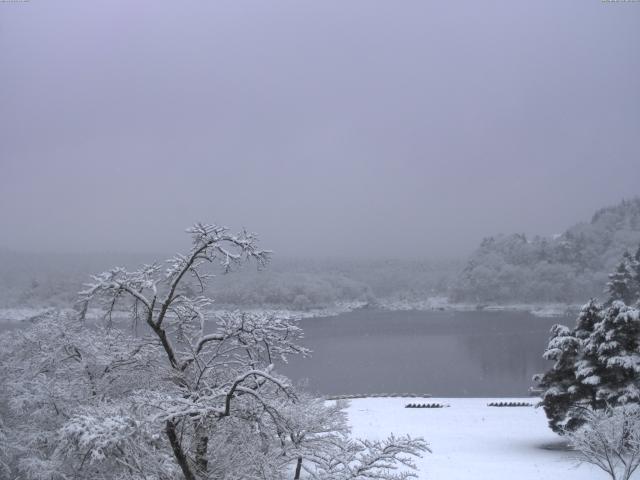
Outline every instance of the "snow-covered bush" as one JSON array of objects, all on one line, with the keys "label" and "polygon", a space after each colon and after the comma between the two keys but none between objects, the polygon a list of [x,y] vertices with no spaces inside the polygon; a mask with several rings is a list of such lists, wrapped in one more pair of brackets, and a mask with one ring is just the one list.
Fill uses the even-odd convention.
[{"label": "snow-covered bush", "polygon": [[640,408],[636,405],[586,411],[584,425],[575,431],[568,431],[567,435],[570,445],[579,453],[581,461],[598,466],[610,476],[612,480],[629,480],[640,464]]}]

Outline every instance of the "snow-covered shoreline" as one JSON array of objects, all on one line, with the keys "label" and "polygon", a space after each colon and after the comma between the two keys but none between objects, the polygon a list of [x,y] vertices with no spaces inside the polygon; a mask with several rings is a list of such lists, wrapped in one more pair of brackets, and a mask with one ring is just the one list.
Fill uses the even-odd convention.
[{"label": "snow-covered shoreline", "polygon": [[544,317],[551,317],[573,315],[579,311],[581,305],[564,303],[524,303],[502,304],[490,304],[456,303],[450,302],[448,298],[443,296],[431,297],[424,300],[403,300],[379,301],[375,306],[380,309],[392,311],[405,311],[409,310],[420,311],[502,311],[527,312],[535,316]]},{"label": "snow-covered shoreline", "polygon": [[17,307],[15,308],[4,308],[0,309],[0,323],[17,323],[30,320],[51,310],[47,308],[27,307]]},{"label": "snow-covered shoreline", "polygon": [[[305,310],[298,310],[278,308],[242,308],[234,306],[219,306],[211,311],[218,314],[233,311],[241,311],[251,313],[260,313],[304,319],[327,317],[334,317],[357,310],[366,309],[393,311],[440,311],[463,312],[477,311],[526,312],[538,317],[558,317],[575,316],[580,309],[581,305],[560,303],[550,304],[486,304],[452,303],[445,297],[431,297],[424,300],[382,300],[371,303],[362,301],[342,302],[328,307]],[[55,308],[26,307],[0,308],[0,323],[7,323],[27,321]],[[87,319],[99,319],[104,314],[96,309],[90,309],[87,313]],[[114,318],[127,318],[128,312],[124,311],[118,311],[114,313]],[[56,309],[62,311],[69,311],[72,309]]]},{"label": "snow-covered shoreline", "polygon": [[[538,317],[555,317],[576,316],[582,305],[562,303],[536,304],[519,303],[515,304],[487,304],[455,303],[449,302],[448,297],[431,297],[424,300],[378,300],[372,303],[360,301],[344,302],[328,307],[301,311],[297,310],[275,308],[255,309],[257,308],[242,309],[242,311],[258,313],[267,313],[304,319],[308,318],[331,317],[357,310],[364,309],[395,311],[443,311],[460,312],[483,311],[518,312],[526,312]],[[225,312],[239,309],[235,307],[217,308],[216,312]]]}]

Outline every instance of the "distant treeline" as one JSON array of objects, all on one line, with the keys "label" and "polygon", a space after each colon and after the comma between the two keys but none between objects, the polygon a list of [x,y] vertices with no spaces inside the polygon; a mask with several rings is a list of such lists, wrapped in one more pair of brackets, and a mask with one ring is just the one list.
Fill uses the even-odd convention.
[{"label": "distant treeline", "polygon": [[[455,261],[361,260],[327,259],[291,259],[275,256],[271,264],[261,271],[246,267],[226,275],[218,275],[210,281],[216,304],[224,307],[273,308],[304,310],[330,307],[340,303],[349,302],[408,301],[417,300],[436,295],[446,295],[463,262]],[[152,256],[112,254],[89,255],[31,254],[0,250],[0,308],[25,306],[48,307],[66,307],[75,301],[83,283],[90,280],[90,276],[114,265],[130,267],[162,259],[171,255],[156,255]],[[198,285],[192,284],[193,289],[197,291]]]},{"label": "distant treeline", "polygon": [[536,237],[528,238],[522,234],[486,238],[472,256],[456,280],[451,290],[451,296],[454,301],[507,303],[512,302],[582,302],[591,296],[601,297],[607,281],[607,274],[613,270],[625,250],[634,252],[640,242],[640,197],[597,211],[589,223],[580,223],[570,228],[564,233],[553,238]]},{"label": "distant treeline", "polygon": [[[387,260],[297,259],[275,256],[272,263],[262,271],[248,268],[215,277],[211,282],[213,295],[218,306],[244,308],[276,308],[302,310],[331,307],[344,302],[366,302],[374,305],[378,302],[418,302],[434,296],[449,296],[452,301],[470,303],[507,303],[582,302],[591,296],[601,296],[607,281],[607,274],[613,271],[625,250],[635,251],[640,241],[640,197],[598,211],[589,223],[580,223],[554,238],[537,237],[529,238],[522,234],[491,237],[484,240],[468,261]],[[89,281],[89,276],[115,265],[130,267],[162,260],[172,255],[78,254],[30,254],[0,250],[0,308],[25,306],[44,307],[66,307],[75,301],[83,283]]]}]

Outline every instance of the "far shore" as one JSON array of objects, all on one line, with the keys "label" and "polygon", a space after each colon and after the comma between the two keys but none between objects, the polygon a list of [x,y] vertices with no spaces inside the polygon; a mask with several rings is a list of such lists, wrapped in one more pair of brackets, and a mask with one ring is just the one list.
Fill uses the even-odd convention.
[{"label": "far shore", "polygon": [[[423,300],[384,300],[373,302],[354,301],[350,302],[341,302],[332,306],[303,310],[287,309],[275,306],[268,306],[264,308],[249,307],[245,308],[232,305],[217,305],[212,311],[219,314],[235,311],[239,311],[251,313],[261,313],[306,319],[336,316],[357,310],[365,309],[395,311],[441,311],[464,312],[478,311],[515,312],[526,312],[538,317],[573,317],[579,312],[581,305],[564,303],[512,303],[508,304],[488,303],[460,303],[450,302],[447,297],[429,297]],[[0,308],[0,323],[8,323],[33,320],[47,311],[57,310],[71,312],[72,308],[38,307],[25,307]],[[93,309],[87,312],[87,319],[98,319],[105,315],[101,311]],[[128,311],[115,312],[114,318],[127,318]]]}]

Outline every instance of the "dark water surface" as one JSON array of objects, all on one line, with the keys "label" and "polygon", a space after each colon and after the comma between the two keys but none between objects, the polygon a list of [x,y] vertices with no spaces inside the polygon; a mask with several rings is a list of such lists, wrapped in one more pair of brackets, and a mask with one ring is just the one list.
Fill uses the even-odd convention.
[{"label": "dark water surface", "polygon": [[[540,358],[547,344],[550,326],[557,323],[573,324],[573,318],[540,318],[523,312],[496,312],[384,311],[363,309],[333,317],[306,319],[299,322],[305,333],[303,344],[314,351],[309,358],[292,358],[288,365],[279,365],[277,369],[295,381],[305,381],[312,392],[329,395],[344,394],[394,393],[424,393],[439,396],[462,397],[527,396],[533,374],[545,371],[551,363]],[[0,331],[25,325],[21,323],[0,323]]]},{"label": "dark water surface", "polygon": [[312,357],[304,359],[296,358],[278,370],[295,380],[307,379],[310,391],[327,394],[400,393],[406,392],[431,394],[435,396],[527,396],[532,376],[547,369],[550,363],[540,358],[547,344],[550,327],[557,323],[573,323],[571,318],[540,318],[523,312],[471,312],[395,311],[360,310],[333,317],[301,320],[305,335],[304,345],[313,350]]}]

